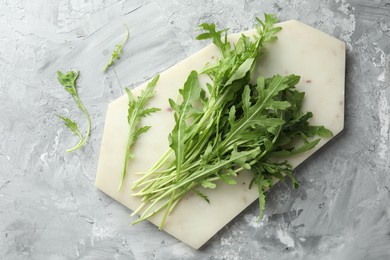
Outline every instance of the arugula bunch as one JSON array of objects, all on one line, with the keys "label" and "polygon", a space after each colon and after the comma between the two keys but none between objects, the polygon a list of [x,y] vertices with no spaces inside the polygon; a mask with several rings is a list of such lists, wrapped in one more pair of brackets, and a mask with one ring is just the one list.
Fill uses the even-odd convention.
[{"label": "arugula bunch", "polygon": [[214,24],[200,24],[205,33],[200,34],[197,39],[211,39],[221,52],[221,57],[213,64],[209,64],[200,72],[209,76],[211,83],[206,83],[206,91],[199,84],[197,71],[192,71],[180,92],[181,104],[169,99],[175,118],[175,125],[169,136],[170,148],[150,170],[134,183],[133,189],[138,190],[132,195],[142,197],[143,202],[133,214],[140,213],[140,218],[133,223],[138,223],[158,213],[163,212],[160,229],[164,226],[167,216],[187,193],[193,192],[209,203],[207,196],[202,192],[201,188],[215,189],[219,180],[232,185],[236,184],[235,178],[240,171],[249,170],[253,176],[249,188],[256,186],[258,190],[260,209],[259,218],[261,218],[265,202],[265,191],[275,183],[274,179],[283,180],[287,177],[291,179],[294,186],[298,184],[287,161],[276,161],[275,156],[287,156],[307,151],[315,146],[321,140],[315,136],[328,137],[333,134],[322,126],[311,126],[308,121],[313,115],[309,112],[305,113],[301,111],[304,93],[297,90],[296,86],[300,79],[297,75],[280,76],[276,75],[270,78],[258,77],[252,85],[252,75],[257,61],[263,52],[263,46],[276,39],[276,34],[282,29],[273,25],[278,21],[274,16],[265,14],[264,22],[259,20],[253,40],[243,34],[234,46],[227,41],[227,29],[218,31]]},{"label": "arugula bunch", "polygon": [[66,117],[57,116],[64,121],[66,127],[67,127],[79,138],[79,142],[73,147],[66,151],[69,152],[79,149],[85,145],[89,136],[91,128],[91,121],[90,116],[88,112],[82,103],[79,97],[76,82],[79,75],[79,72],[70,71],[66,73],[60,72],[62,71],[57,71],[57,78],[60,84],[63,85],[66,91],[71,94],[75,102],[79,108],[85,115],[87,117],[88,125],[87,132],[84,138],[76,122]]}]

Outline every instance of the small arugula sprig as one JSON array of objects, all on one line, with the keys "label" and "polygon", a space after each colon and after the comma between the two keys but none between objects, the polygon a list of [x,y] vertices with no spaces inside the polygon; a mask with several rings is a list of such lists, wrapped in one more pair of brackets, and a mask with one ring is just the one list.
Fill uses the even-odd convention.
[{"label": "small arugula sprig", "polygon": [[150,81],[137,99],[133,96],[131,91],[127,87],[126,90],[129,102],[128,105],[128,116],[127,118],[129,126],[129,132],[128,141],[126,147],[124,163],[123,167],[121,180],[118,189],[119,190],[121,189],[127,170],[127,164],[128,160],[134,158],[134,154],[130,152],[131,147],[139,136],[143,133],[147,132],[152,126],[140,126],[141,118],[161,110],[158,108],[153,107],[151,108],[144,108],[147,103],[155,94],[154,89],[156,85],[159,78],[159,74]]},{"label": "small arugula sprig", "polygon": [[129,37],[129,32],[128,27],[124,24],[126,34],[124,39],[120,44],[116,45],[116,46],[112,53],[111,58],[108,63],[107,63],[103,69],[103,72],[107,71],[108,68],[112,66],[115,62],[115,60],[116,60],[120,59],[121,53],[122,55],[122,50],[123,46],[127,41]]},{"label": "small arugula sprig", "polygon": [[57,71],[57,79],[62,86],[64,86],[65,90],[72,95],[75,102],[79,108],[85,115],[87,117],[88,125],[86,136],[84,138],[76,122],[66,117],[58,116],[61,120],[65,121],[64,122],[66,127],[70,129],[75,135],[79,137],[79,142],[73,147],[67,150],[67,152],[71,152],[80,148],[85,145],[89,136],[91,128],[91,123],[90,116],[88,112],[82,103],[79,97],[77,89],[76,81],[79,76],[79,72],[70,71],[66,73],[60,72],[62,71]]}]

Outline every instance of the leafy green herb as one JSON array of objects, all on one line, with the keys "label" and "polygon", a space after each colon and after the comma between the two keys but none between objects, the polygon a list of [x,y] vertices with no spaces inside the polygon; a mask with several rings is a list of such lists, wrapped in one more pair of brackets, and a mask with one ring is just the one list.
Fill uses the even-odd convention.
[{"label": "leafy green herb", "polygon": [[67,150],[69,152],[79,149],[85,145],[89,136],[91,128],[91,123],[90,116],[88,112],[82,103],[79,97],[77,89],[76,81],[79,75],[79,72],[70,71],[64,74],[60,71],[57,71],[57,78],[60,84],[63,85],[66,91],[71,94],[75,102],[79,108],[85,115],[87,117],[88,125],[87,132],[85,137],[82,135],[76,122],[66,117],[58,116],[61,120],[65,121],[64,122],[66,127],[68,127],[75,135],[79,137],[79,141],[74,147]]},{"label": "leafy green herb", "polygon": [[127,41],[129,37],[129,31],[127,26],[125,25],[124,25],[126,32],[124,40],[119,44],[117,45],[116,46],[112,53],[111,58],[108,63],[107,63],[103,69],[103,73],[104,72],[116,62],[114,61],[120,59],[121,53],[122,55],[122,50],[123,46]]},{"label": "leafy green herb", "polygon": [[131,147],[139,136],[143,133],[147,132],[152,126],[145,126],[141,127],[140,124],[141,118],[151,114],[160,110],[159,108],[144,108],[147,103],[155,94],[154,89],[156,85],[160,75],[156,75],[148,84],[145,90],[142,91],[139,97],[135,99],[131,92],[127,87],[126,90],[129,102],[128,105],[128,114],[129,134],[128,141],[126,147],[124,163],[121,181],[118,190],[120,190],[122,186],[127,170],[127,161],[135,157],[130,151]]},{"label": "leafy green herb", "polygon": [[66,117],[61,116],[57,115],[60,119],[64,121],[66,127],[68,127],[75,135],[79,137],[79,143],[75,146],[77,146],[82,142],[83,138],[83,137],[80,131],[76,122]]},{"label": "leafy green herb", "polygon": [[180,89],[179,91],[183,98],[183,102],[179,105],[175,103],[171,98],[169,101],[171,107],[175,113],[175,118],[176,124],[172,132],[169,136],[171,149],[175,152],[176,161],[175,161],[177,176],[179,179],[181,167],[184,160],[185,146],[184,148],[185,140],[185,134],[187,127],[186,120],[189,118],[186,118],[189,113],[191,113],[194,108],[194,104],[199,100],[201,91],[199,84],[197,79],[198,75],[196,71],[192,71],[184,85],[183,89]]},{"label": "leafy green herb", "polygon": [[178,104],[169,100],[175,116],[175,125],[169,137],[171,142],[170,148],[152,168],[133,184],[133,189],[138,190],[132,195],[142,197],[143,202],[133,214],[140,213],[140,218],[133,223],[137,223],[149,218],[158,213],[163,212],[160,229],[163,227],[168,215],[187,192],[192,192],[209,203],[209,199],[199,189],[216,189],[218,179],[230,185],[235,185],[237,173],[245,169],[250,170],[253,177],[249,187],[257,186],[259,194],[260,218],[264,209],[265,201],[265,191],[273,185],[275,179],[283,180],[287,177],[291,179],[295,188],[298,184],[287,161],[279,162],[274,160],[276,156],[287,156],[307,151],[315,146],[320,139],[312,139],[318,136],[329,137],[332,133],[322,126],[311,126],[308,121],[312,116],[311,112],[303,113],[301,110],[304,93],[297,90],[296,85],[301,78],[296,75],[281,76],[277,75],[270,78],[258,77],[253,84],[252,75],[256,62],[263,52],[263,46],[276,39],[276,33],[282,29],[273,25],[278,21],[274,16],[266,14],[264,22],[258,19],[257,31],[253,40],[243,34],[234,46],[227,41],[227,30],[217,31],[214,24],[202,24],[201,27],[205,32],[199,35],[198,39],[211,39],[221,52],[221,57],[213,64],[209,64],[200,72],[209,76],[211,83],[207,84],[207,93],[199,85],[197,72],[192,71],[180,92],[182,102]]}]

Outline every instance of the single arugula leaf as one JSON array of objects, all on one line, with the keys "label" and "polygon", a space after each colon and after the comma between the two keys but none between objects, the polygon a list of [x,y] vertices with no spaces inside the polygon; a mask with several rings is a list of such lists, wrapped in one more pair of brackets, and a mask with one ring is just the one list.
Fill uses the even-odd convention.
[{"label": "single arugula leaf", "polygon": [[62,71],[57,71],[57,79],[60,84],[63,85],[66,91],[71,94],[76,104],[79,108],[85,115],[87,117],[88,125],[87,132],[84,138],[82,135],[76,122],[70,119],[65,117],[57,116],[64,121],[66,127],[68,127],[75,135],[79,137],[79,142],[73,147],[66,151],[69,152],[79,149],[85,145],[90,134],[91,127],[91,123],[90,116],[88,112],[81,101],[78,94],[76,82],[79,75],[79,72],[70,71],[66,73],[60,72]]},{"label": "single arugula leaf", "polygon": [[176,122],[171,134],[169,136],[171,149],[174,151],[176,158],[176,164],[177,178],[180,178],[180,173],[181,167],[183,163],[185,155],[185,149],[184,147],[186,127],[187,128],[186,120],[190,111],[193,111],[194,104],[200,97],[201,88],[200,88],[198,80],[198,75],[196,71],[192,71],[189,76],[183,87],[180,91],[183,100],[180,105],[176,104],[172,99],[170,102],[171,106],[175,113],[175,120]]},{"label": "single arugula leaf", "polygon": [[129,37],[129,31],[127,25],[124,24],[125,30],[125,37],[123,41],[120,44],[116,45],[116,46],[112,53],[111,58],[108,62],[103,69],[103,72],[107,71],[107,69],[113,65],[114,65],[115,61],[116,60],[120,59],[122,52],[123,47],[124,45],[127,41]]},{"label": "single arugula leaf", "polygon": [[233,81],[241,79],[248,73],[254,64],[255,58],[249,58],[244,61],[233,74],[225,84],[225,86],[230,85]]},{"label": "single arugula leaf", "polygon": [[193,192],[208,203],[209,205],[210,203],[210,202],[207,196],[198,190],[194,189],[192,189]]},{"label": "single arugula leaf", "polygon": [[306,142],[302,145],[297,148],[293,148],[280,151],[276,151],[272,153],[273,156],[282,157],[290,156],[305,152],[310,150],[316,146],[321,140],[319,138],[309,142]]},{"label": "single arugula leaf", "polygon": [[[216,28],[215,24],[212,24],[202,23],[199,27],[205,31],[208,31],[197,36],[196,39],[199,40],[212,39],[214,44],[221,50],[221,54],[225,57],[228,56],[230,49],[230,44],[227,40],[227,30],[229,29],[224,29],[216,32]],[[225,33],[225,37],[223,39],[222,36],[223,33]]]},{"label": "single arugula leaf", "polygon": [[256,180],[257,185],[258,189],[259,197],[259,212],[258,221],[260,221],[261,220],[263,216],[263,212],[265,208],[266,196],[265,194],[272,182],[272,180],[267,180],[263,174],[259,174]]},{"label": "single arugula leaf", "polygon": [[66,127],[70,129],[75,135],[79,137],[79,145],[82,142],[83,138],[83,137],[80,131],[76,122],[66,117],[61,116],[57,115],[60,119],[64,121]]},{"label": "single arugula leaf", "polygon": [[123,184],[127,171],[127,166],[128,160],[134,158],[134,154],[130,152],[132,146],[140,135],[148,131],[152,126],[140,126],[140,122],[142,118],[155,112],[160,111],[160,109],[155,107],[151,108],[144,108],[148,102],[155,94],[154,90],[159,79],[159,75],[157,75],[148,83],[146,87],[141,93],[138,98],[134,98],[131,91],[127,88],[125,89],[128,96],[128,114],[127,119],[129,126],[129,132],[128,141],[126,146],[124,162],[121,180],[119,185],[118,190],[120,190]]},{"label": "single arugula leaf", "polygon": [[315,129],[316,135],[319,135],[317,136],[328,138],[333,137],[333,133],[328,129],[323,126],[311,126],[317,128]]},{"label": "single arugula leaf", "polygon": [[64,74],[63,72],[59,71],[57,71],[57,78],[60,84],[64,86],[65,90],[72,95],[72,96],[77,95],[76,81],[79,76],[79,72],[69,71],[68,73]]}]

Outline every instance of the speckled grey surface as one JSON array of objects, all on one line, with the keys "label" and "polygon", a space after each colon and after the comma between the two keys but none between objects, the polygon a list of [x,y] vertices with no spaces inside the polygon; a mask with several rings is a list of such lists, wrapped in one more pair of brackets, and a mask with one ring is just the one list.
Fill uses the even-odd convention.
[{"label": "speckled grey surface", "polygon": [[[195,0],[177,1],[57,0],[0,0],[0,259],[244,259],[390,259],[390,85],[390,0],[321,0],[221,1]],[[207,43],[194,41],[197,24],[205,21],[228,27],[235,32],[253,27],[253,16],[261,16],[263,12],[276,13],[280,20],[297,19],[347,42],[346,108],[345,130],[323,149],[295,171],[302,185],[295,191],[286,184],[279,184],[269,192],[264,222],[257,223],[258,205],[253,204],[216,235],[200,250],[192,249],[147,223],[131,226],[130,211],[95,189],[94,181],[107,104],[122,94],[125,86],[135,86],[193,53]],[[90,140],[83,150],[68,154],[63,152],[77,141],[54,115],[59,114],[69,115],[81,122],[84,118],[74,105],[72,100],[55,80],[56,69],[76,69],[82,71],[79,82],[80,95],[92,116],[93,128]],[[123,36],[123,22],[129,26],[131,36],[124,48],[123,57],[114,69],[103,75],[101,71],[113,47]]]}]

